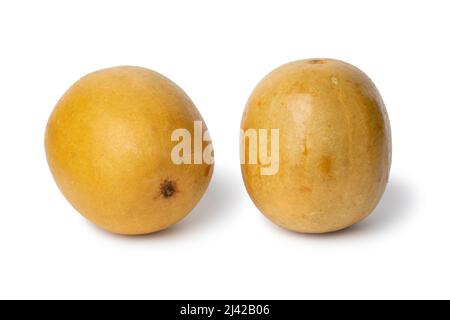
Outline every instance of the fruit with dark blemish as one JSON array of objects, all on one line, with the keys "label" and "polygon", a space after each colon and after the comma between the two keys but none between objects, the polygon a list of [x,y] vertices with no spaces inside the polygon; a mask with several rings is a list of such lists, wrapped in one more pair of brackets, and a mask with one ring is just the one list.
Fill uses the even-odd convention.
[{"label": "fruit with dark blemish", "polygon": [[176,190],[176,183],[173,181],[168,180],[164,180],[162,184],[161,182],[160,189],[160,191],[161,195],[165,198],[169,198],[173,196],[175,194]]},{"label": "fruit with dark blemish", "polygon": [[194,208],[206,190],[214,167],[206,163],[198,164],[174,164],[170,155],[177,142],[172,141],[171,136],[175,129],[186,129],[194,137],[194,121],[203,121],[203,133],[206,127],[199,112],[186,94],[174,83],[157,72],[137,67],[118,67],[95,72],[86,76],[74,84],[59,101],[49,120],[45,138],[45,145],[49,166],[57,184],[66,198],[78,211],[95,224],[111,232],[132,235],[152,233],[169,227],[181,220]]}]

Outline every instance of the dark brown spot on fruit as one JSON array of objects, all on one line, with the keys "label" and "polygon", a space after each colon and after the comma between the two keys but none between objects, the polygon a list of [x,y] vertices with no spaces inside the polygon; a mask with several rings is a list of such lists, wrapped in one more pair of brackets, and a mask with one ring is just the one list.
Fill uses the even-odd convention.
[{"label": "dark brown spot on fruit", "polygon": [[176,190],[176,183],[173,181],[168,180],[166,179],[160,185],[160,191],[161,195],[165,198],[169,198],[173,196],[175,194]]}]

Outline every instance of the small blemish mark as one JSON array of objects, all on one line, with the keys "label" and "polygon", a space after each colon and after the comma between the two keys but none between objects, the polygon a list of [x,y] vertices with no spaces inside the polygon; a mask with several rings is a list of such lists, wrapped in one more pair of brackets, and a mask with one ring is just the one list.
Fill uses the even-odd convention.
[{"label": "small blemish mark", "polygon": [[312,59],[307,62],[310,64],[323,64],[327,63],[327,61],[323,59]]},{"label": "small blemish mark", "polygon": [[309,150],[305,145],[303,152],[303,154],[305,157],[308,156],[309,152]]},{"label": "small blemish mark", "polygon": [[304,193],[311,193],[312,191],[312,189],[310,187],[306,186],[301,186],[300,189],[301,192]]},{"label": "small blemish mark", "polygon": [[332,84],[336,86],[339,85],[339,81],[337,77],[333,76],[332,75],[331,80]]},{"label": "small blemish mark", "polygon": [[303,151],[302,153],[304,157],[307,157],[309,155],[309,151],[307,138],[306,135],[305,135],[303,139]]},{"label": "small blemish mark", "polygon": [[205,170],[204,172],[204,176],[209,176],[212,169],[212,166],[208,166]]},{"label": "small blemish mark", "polygon": [[167,199],[168,198],[172,197],[175,194],[176,190],[176,183],[167,179],[160,184],[160,192],[163,197]]},{"label": "small blemish mark", "polygon": [[295,82],[292,86],[291,91],[297,93],[308,93],[308,88],[304,82]]},{"label": "small blemish mark", "polygon": [[331,178],[332,176],[332,171],[333,161],[331,157],[329,156],[322,156],[319,162],[319,169],[321,172],[323,174]]}]

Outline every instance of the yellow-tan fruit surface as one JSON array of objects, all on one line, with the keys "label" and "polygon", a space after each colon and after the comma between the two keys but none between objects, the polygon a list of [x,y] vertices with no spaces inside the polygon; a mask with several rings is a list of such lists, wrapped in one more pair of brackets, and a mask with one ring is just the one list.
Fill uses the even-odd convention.
[{"label": "yellow-tan fruit surface", "polygon": [[156,72],[138,67],[116,67],[91,73],[74,84],[59,101],[49,119],[45,136],[45,145],[48,163],[57,185],[70,203],[85,217],[102,228],[115,233],[131,235],[152,233],[169,227],[185,217],[195,206],[207,188],[214,168],[210,164],[176,165],[171,160],[171,152],[174,144],[171,140],[171,134],[175,129],[186,128],[193,134],[194,121],[204,121],[187,95],[173,82]]},{"label": "yellow-tan fruit surface", "polygon": [[[306,233],[322,233],[336,231],[350,226],[360,221],[372,212],[382,197],[388,180],[391,161],[391,137],[389,121],[383,101],[376,87],[364,73],[352,65],[337,60],[325,59],[311,59],[289,63],[273,71],[260,82],[251,95],[244,111],[241,127],[244,131],[250,129],[279,129],[279,172],[273,175],[261,175],[261,169],[266,164],[245,164],[241,166],[244,182],[250,196],[260,211],[275,223],[290,230]],[[246,159],[250,156],[247,142]]]}]

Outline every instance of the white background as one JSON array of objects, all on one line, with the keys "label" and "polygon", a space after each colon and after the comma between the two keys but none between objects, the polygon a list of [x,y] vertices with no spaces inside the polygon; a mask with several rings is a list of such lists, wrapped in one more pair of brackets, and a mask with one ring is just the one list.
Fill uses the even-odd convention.
[{"label": "white background", "polygon": [[[237,298],[450,298],[450,235],[449,184],[450,88],[449,1],[195,1],[21,1],[0,1],[0,298]],[[201,112],[212,134],[216,155],[216,170],[210,187],[199,205],[184,221],[167,231],[143,237],[122,237],[101,231],[81,217],[63,198],[50,175],[45,158],[43,139],[47,119],[56,102],[69,86],[84,74],[102,68],[125,64],[148,67],[164,74],[180,85],[191,97]],[[259,213],[248,197],[241,179],[238,154],[238,139],[241,114],[247,99],[257,82],[274,68],[289,61],[314,57],[327,57],[345,60],[361,68],[373,79],[385,100],[392,123],[394,156],[390,184],[380,205],[367,220],[343,232],[318,236],[295,234],[276,227]]]}]

